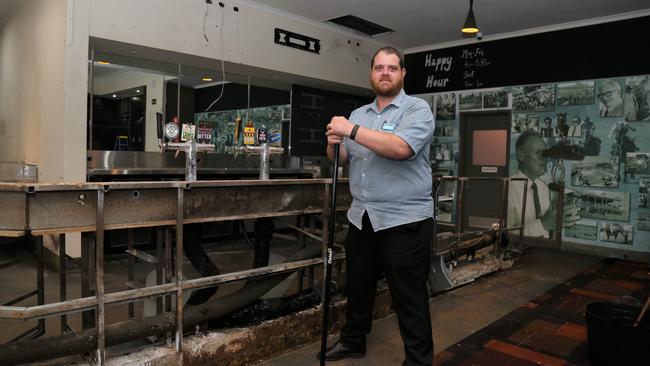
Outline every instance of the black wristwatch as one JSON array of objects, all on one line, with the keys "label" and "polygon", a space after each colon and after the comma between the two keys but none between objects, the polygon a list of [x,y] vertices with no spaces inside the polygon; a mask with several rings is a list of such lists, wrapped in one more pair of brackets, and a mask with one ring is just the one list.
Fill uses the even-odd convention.
[{"label": "black wristwatch", "polygon": [[349,137],[351,140],[355,140],[356,136],[357,133],[360,127],[358,124],[355,124],[355,125],[351,131]]}]

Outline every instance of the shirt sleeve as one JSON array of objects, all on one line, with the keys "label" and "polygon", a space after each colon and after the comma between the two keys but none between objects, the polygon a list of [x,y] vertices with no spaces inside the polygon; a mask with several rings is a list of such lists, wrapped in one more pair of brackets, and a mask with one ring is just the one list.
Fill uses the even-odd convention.
[{"label": "shirt sleeve", "polygon": [[434,117],[428,104],[424,100],[419,100],[406,109],[399,124],[396,129],[395,134],[407,143],[413,151],[415,155],[410,158],[415,158],[423,147],[431,144],[435,125]]},{"label": "shirt sleeve", "polygon": [[[350,143],[351,139],[349,137],[345,137],[343,140],[343,146],[345,149],[348,155],[348,157],[347,161],[349,162],[351,159],[350,147]],[[352,111],[348,119],[351,122],[356,124],[356,115],[357,110],[353,110],[355,111]]]}]

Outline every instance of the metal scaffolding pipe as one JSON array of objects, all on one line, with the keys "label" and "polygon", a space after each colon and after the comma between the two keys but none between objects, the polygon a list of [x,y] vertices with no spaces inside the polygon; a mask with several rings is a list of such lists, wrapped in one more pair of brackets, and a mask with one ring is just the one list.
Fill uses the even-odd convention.
[{"label": "metal scaffolding pipe", "polygon": [[[0,360],[7,365],[21,364],[52,359],[89,352],[95,349],[97,345],[96,330],[92,328],[76,333],[68,333],[51,337],[22,342],[15,344],[0,345]],[[184,312],[183,323],[185,329],[191,329],[194,325],[204,321],[219,318],[239,309],[253,302],[270,290],[293,272],[289,272],[249,281],[243,288],[236,292],[200,305],[186,307]],[[169,312],[156,316],[133,320],[107,325],[105,329],[105,343],[107,347],[154,335],[162,335],[168,332],[172,332],[176,329],[175,312]],[[315,244],[296,252],[287,262],[320,256],[322,248],[320,244]]]}]

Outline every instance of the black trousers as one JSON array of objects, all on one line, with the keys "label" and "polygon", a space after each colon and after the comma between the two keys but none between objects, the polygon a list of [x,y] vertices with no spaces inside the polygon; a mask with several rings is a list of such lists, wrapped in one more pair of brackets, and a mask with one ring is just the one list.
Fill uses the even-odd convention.
[{"label": "black trousers", "polygon": [[347,238],[345,243],[347,272],[347,293],[348,297],[346,323],[341,332],[341,342],[348,346],[365,349],[366,336],[371,330],[373,309],[378,278],[383,271],[387,279],[403,342],[406,358],[403,365],[432,365],[433,346],[427,287],[426,283],[429,273],[431,256],[430,255],[434,223],[433,218],[374,232],[366,212],[363,217],[362,231],[350,224]]}]

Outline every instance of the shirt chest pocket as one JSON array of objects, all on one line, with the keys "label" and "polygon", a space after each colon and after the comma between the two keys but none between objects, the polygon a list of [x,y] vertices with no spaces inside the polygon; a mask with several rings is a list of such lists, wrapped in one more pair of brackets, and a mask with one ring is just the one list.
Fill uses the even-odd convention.
[{"label": "shirt chest pocket", "polygon": [[388,116],[380,122],[379,126],[379,131],[393,133],[397,130],[401,121],[402,117],[402,113],[396,113]]}]

